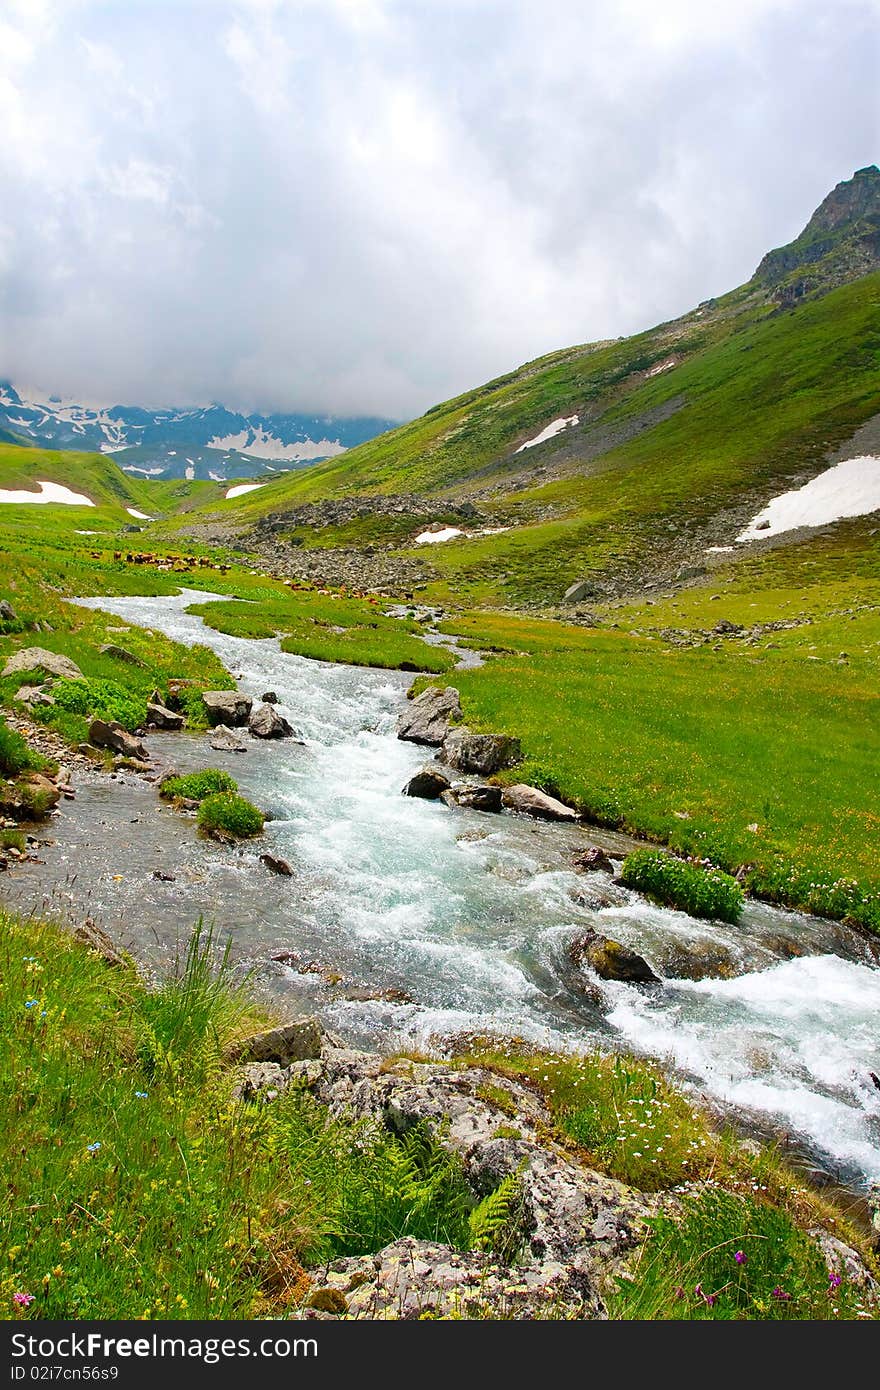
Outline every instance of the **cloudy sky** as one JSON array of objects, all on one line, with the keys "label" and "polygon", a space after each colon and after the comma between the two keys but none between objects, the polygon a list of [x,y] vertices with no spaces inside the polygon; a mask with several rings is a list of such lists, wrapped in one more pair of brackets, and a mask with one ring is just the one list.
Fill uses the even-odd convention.
[{"label": "cloudy sky", "polygon": [[0,377],[86,400],[159,405],[221,400],[234,407],[406,416],[553,348],[647,328],[747,279],[765,250],[792,238],[830,187],[880,155],[880,0],[534,0],[0,0]]}]

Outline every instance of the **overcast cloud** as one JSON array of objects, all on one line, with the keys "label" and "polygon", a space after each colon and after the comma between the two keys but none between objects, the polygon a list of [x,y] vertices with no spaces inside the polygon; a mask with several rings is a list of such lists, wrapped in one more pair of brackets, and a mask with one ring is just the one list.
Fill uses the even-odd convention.
[{"label": "overcast cloud", "polygon": [[473,0],[0,0],[0,376],[82,399],[154,405],[220,400],[237,408],[407,416],[550,349],[647,328],[749,278],[764,251],[793,237],[831,186],[880,155],[880,2],[872,0]]}]

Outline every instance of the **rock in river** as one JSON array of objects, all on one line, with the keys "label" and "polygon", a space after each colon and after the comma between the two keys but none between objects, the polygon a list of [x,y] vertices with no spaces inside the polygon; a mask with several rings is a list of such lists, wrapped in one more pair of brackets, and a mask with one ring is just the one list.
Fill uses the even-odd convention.
[{"label": "rock in river", "polygon": [[452,730],[444,741],[442,751],[443,761],[458,771],[487,776],[512,766],[523,759],[519,740],[502,735],[474,734],[462,726]]},{"label": "rock in river", "polygon": [[504,789],[502,798],[504,806],[514,811],[549,820],[577,822],[580,818],[578,813],[572,808],[536,788],[523,784],[518,784]]},{"label": "rock in river", "polygon": [[252,711],[248,719],[248,727],[251,733],[255,737],[266,739],[289,737],[293,736],[294,731],[287,719],[280,715],[270,703],[263,703]]},{"label": "rock in river", "polygon": [[158,729],[176,731],[184,727],[185,719],[184,715],[171,711],[159,703],[151,702],[147,706],[147,724]]},{"label": "rock in river", "polygon": [[499,786],[458,784],[451,788],[444,798],[448,804],[487,813],[500,812],[502,808],[502,791]]},{"label": "rock in river", "polygon": [[448,735],[452,719],[460,717],[461,709],[458,691],[454,687],[438,688],[433,687],[424,691],[412,701],[411,706],[400,715],[397,726],[397,735],[399,739],[435,746],[441,745]]},{"label": "rock in river", "polygon": [[239,753],[247,752],[247,745],[235,732],[221,723],[215,727],[210,738],[210,747],[217,751],[229,751]]},{"label": "rock in river", "polygon": [[576,938],[569,947],[569,955],[576,965],[587,964],[600,978],[631,983],[660,983],[658,978],[643,957],[613,939],[605,937],[593,931],[587,931]]},{"label": "rock in river", "polygon": [[202,692],[202,699],[212,726],[221,724],[234,727],[246,725],[253,706],[253,698],[233,690]]},{"label": "rock in river", "polygon": [[136,759],[146,763],[149,759],[149,755],[141,742],[133,735],[128,733],[118,721],[104,721],[100,719],[93,719],[89,727],[88,738],[92,746],[108,748],[127,757]]},{"label": "rock in river", "polygon": [[427,765],[417,772],[402,789],[402,795],[427,799],[436,799],[451,786],[449,780],[441,770],[435,766]]}]

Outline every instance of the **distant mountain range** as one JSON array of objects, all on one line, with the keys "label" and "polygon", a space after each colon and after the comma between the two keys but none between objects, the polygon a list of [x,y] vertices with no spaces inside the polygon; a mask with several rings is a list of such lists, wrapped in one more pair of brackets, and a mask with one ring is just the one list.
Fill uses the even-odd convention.
[{"label": "distant mountain range", "polygon": [[245,415],[215,403],[205,407],[153,410],[121,405],[104,406],[73,401],[0,382],[0,439],[51,448],[95,451],[113,455],[122,470],[144,478],[184,478],[223,481],[238,477],[291,470],[331,458],[395,426],[395,421],[372,417],[349,418],[293,414]]}]

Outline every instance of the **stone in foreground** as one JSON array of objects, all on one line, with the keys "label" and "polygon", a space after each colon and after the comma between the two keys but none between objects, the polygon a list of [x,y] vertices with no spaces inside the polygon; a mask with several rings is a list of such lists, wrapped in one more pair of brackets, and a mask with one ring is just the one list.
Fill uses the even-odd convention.
[{"label": "stone in foreground", "polygon": [[587,931],[573,941],[569,949],[570,958],[578,965],[587,964],[601,979],[640,984],[659,983],[659,979],[644,958],[620,943],[592,931]]},{"label": "stone in foreground", "polygon": [[215,726],[210,739],[210,747],[216,751],[224,751],[240,753],[248,752],[246,743],[232,730],[223,724]]},{"label": "stone in foreground", "polygon": [[452,730],[443,743],[442,754],[444,762],[457,771],[487,776],[514,765],[522,760],[522,750],[518,739],[501,735],[474,734],[462,726]]},{"label": "stone in foreground", "polygon": [[232,690],[202,692],[202,698],[211,726],[223,725],[237,727],[246,725],[253,706],[253,701],[251,697]]},{"label": "stone in foreground", "polygon": [[291,737],[294,731],[288,720],[278,713],[271,703],[264,703],[251,712],[248,719],[248,727],[251,734],[255,737],[266,739]]},{"label": "stone in foreground", "polygon": [[22,649],[12,654],[6,662],[2,672],[3,677],[30,671],[39,671],[49,676],[65,679],[84,679],[83,673],[75,662],[61,654],[38,647],[31,647]]},{"label": "stone in foreground", "polygon": [[488,785],[478,785],[458,784],[450,790],[448,804],[452,804],[468,809],[489,813],[500,812],[502,808],[502,789],[496,786]]},{"label": "stone in foreground", "polygon": [[428,765],[424,767],[412,777],[402,790],[402,795],[426,799],[436,799],[451,786],[449,780],[439,768]]},{"label": "stone in foreground", "polygon": [[502,797],[503,805],[511,810],[547,820],[577,822],[580,818],[577,811],[536,788],[523,784],[517,784],[504,789]]},{"label": "stone in foreground", "polygon": [[150,702],[147,706],[147,724],[159,729],[171,731],[178,731],[184,727],[185,718],[182,714],[171,711],[161,704]]},{"label": "stone in foreground", "polygon": [[284,1067],[296,1061],[320,1058],[323,1039],[322,1029],[314,1017],[259,1033],[233,1044],[226,1053],[225,1062],[274,1062]]},{"label": "stone in foreground", "polygon": [[397,738],[433,746],[440,746],[448,735],[452,719],[460,717],[461,709],[458,691],[451,686],[441,689],[432,687],[422,692],[399,717],[397,725]]},{"label": "stone in foreground", "polygon": [[124,756],[148,763],[149,755],[143,744],[133,735],[128,733],[118,721],[106,721],[99,719],[94,719],[89,726],[88,739],[93,746],[107,748]]}]

